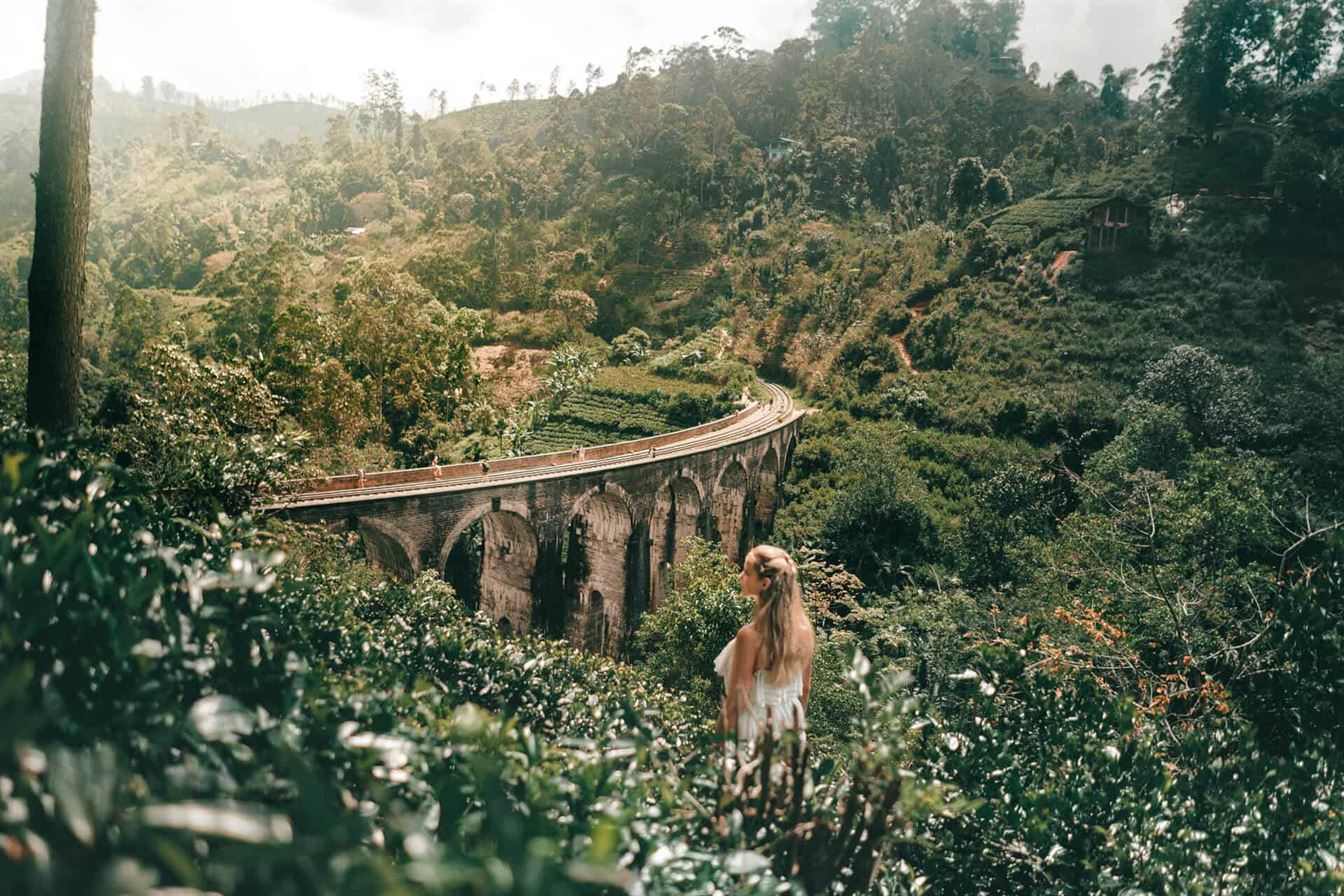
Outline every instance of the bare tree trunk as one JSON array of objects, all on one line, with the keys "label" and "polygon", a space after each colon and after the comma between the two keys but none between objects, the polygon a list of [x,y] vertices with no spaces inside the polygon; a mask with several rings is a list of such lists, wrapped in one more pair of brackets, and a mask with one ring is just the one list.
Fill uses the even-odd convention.
[{"label": "bare tree trunk", "polygon": [[90,197],[89,162],[92,93],[92,54],[96,0],[48,0],[45,61],[36,196],[36,222],[32,266],[29,279],[29,345],[27,420],[31,425],[51,430],[68,430],[78,423],[82,313]]}]

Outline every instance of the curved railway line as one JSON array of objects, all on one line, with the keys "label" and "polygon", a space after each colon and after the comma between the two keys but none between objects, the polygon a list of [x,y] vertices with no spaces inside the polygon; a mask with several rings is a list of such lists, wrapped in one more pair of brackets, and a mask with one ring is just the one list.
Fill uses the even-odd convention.
[{"label": "curved railway line", "polygon": [[755,402],[730,417],[704,425],[651,438],[523,458],[509,458],[477,463],[305,480],[289,483],[292,491],[264,505],[264,510],[286,510],[495,487],[630,467],[714,451],[759,437],[794,423],[803,413],[782,386],[761,382],[768,399]]}]

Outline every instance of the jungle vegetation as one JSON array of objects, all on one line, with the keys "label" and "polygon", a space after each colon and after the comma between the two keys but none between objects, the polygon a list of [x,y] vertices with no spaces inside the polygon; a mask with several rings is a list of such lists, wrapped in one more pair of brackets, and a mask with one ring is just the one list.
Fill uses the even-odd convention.
[{"label": "jungle vegetation", "polygon": [[[1344,885],[1344,391],[1344,9],[1330,0],[1190,0],[1165,53],[1142,73],[1105,64],[1045,83],[1018,43],[1022,0],[818,0],[810,33],[757,53],[731,28],[689,45],[632,51],[619,74],[425,118],[408,113],[395,74],[371,73],[363,102],[327,113],[318,137],[242,139],[205,106],[95,89],[91,211],[84,274],[79,427],[56,435],[24,426],[37,120],[21,110],[0,118],[0,677],[0,875],[13,893],[681,893],[1170,894],[1338,893]],[[293,476],[515,454],[677,428],[727,413],[757,376],[787,384],[814,407],[785,483],[773,538],[798,556],[819,641],[808,744],[779,743],[768,771],[722,780],[711,660],[749,614],[715,545],[696,544],[676,571],[674,591],[611,661],[536,638],[510,639],[467,612],[444,581],[385,581],[353,540],[257,515],[256,496]],[[1146,242],[1110,256],[1086,251],[1088,211],[1110,199],[1148,210]]]}]

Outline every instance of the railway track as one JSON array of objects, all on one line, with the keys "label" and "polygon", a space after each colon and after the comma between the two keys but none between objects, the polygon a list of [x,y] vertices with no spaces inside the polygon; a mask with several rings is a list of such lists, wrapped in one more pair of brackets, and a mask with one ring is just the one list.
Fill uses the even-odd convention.
[{"label": "railway track", "polygon": [[[271,511],[362,502],[379,499],[482,489],[644,465],[721,449],[759,437],[791,424],[802,415],[787,392],[774,384],[762,383],[768,397],[742,411],[732,423],[707,433],[702,426],[687,430],[685,439],[661,444],[651,449],[640,446],[645,440],[589,448],[584,451],[603,451],[610,456],[551,463],[544,456],[508,461],[534,464],[523,468],[463,475],[455,473],[449,479],[437,478],[434,468],[404,472],[412,481],[352,488],[324,487],[297,490],[264,505],[263,510]],[[610,455],[610,451],[619,449],[628,444],[630,451]],[[463,465],[445,469],[460,470]]]}]

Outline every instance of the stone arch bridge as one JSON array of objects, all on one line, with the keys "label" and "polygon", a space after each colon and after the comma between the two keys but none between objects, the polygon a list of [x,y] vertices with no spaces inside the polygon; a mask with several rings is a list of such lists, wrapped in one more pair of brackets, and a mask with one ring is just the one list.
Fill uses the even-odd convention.
[{"label": "stone arch bridge", "polygon": [[688,538],[697,534],[720,543],[731,561],[739,563],[749,544],[771,530],[780,482],[791,461],[801,415],[784,389],[765,384],[768,397],[727,418],[695,428],[648,439],[532,457],[306,481],[267,509],[293,519],[350,528],[361,533],[369,558],[386,571],[407,579],[431,569],[453,582],[465,600],[512,633],[541,632],[589,650],[616,654],[644,611],[657,606],[669,588],[672,565],[681,557]]}]

